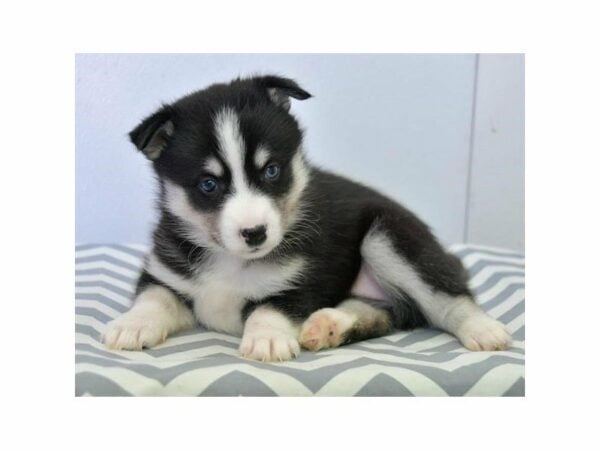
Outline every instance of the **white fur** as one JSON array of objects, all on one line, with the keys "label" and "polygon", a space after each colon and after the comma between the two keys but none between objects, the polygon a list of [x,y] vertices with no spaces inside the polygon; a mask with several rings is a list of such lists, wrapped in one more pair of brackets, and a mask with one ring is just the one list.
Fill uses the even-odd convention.
[{"label": "white fur", "polygon": [[450,332],[457,336],[466,347],[473,350],[504,349],[510,345],[510,337],[502,324],[488,316],[469,298],[460,296],[455,297],[439,292],[435,292],[424,282],[408,261],[394,250],[392,243],[384,233],[376,229],[369,232],[363,241],[361,248],[361,254],[375,276],[377,281],[390,288],[397,286],[413,298],[429,321],[435,326]]},{"label": "white fur", "polygon": [[206,171],[215,176],[219,177],[223,176],[224,172],[224,171],[223,167],[221,163],[218,159],[212,157],[206,160],[204,167]]},{"label": "white fur", "polygon": [[244,332],[240,346],[240,352],[243,357],[260,361],[269,362],[285,361],[296,357],[300,352],[300,347],[298,341],[298,326],[290,321],[285,315],[268,306],[258,306],[248,318],[245,325]]},{"label": "white fur", "polygon": [[169,181],[164,181],[165,191],[165,206],[167,210],[184,221],[187,226],[185,232],[186,236],[199,246],[213,248],[217,247],[213,237],[211,236],[208,217],[200,212],[191,205],[183,188]]},{"label": "white fur", "polygon": [[135,300],[132,308],[126,313],[109,323],[103,338],[108,348],[119,350],[140,350],[144,347],[153,347],[166,339],[167,335],[183,329],[190,328],[195,325],[195,319],[189,310],[167,289],[161,286],[151,286],[141,292]]},{"label": "white fur", "polygon": [[309,181],[310,177],[309,171],[304,161],[302,149],[298,149],[292,160],[291,164],[293,176],[292,186],[287,197],[284,215],[288,227],[304,214],[299,204],[301,196]]},{"label": "white fur", "polygon": [[235,189],[244,189],[247,185],[244,167],[245,144],[239,126],[239,119],[236,113],[231,109],[225,108],[216,115],[215,122],[215,132],[219,145],[220,150],[231,172],[232,178],[232,183]]},{"label": "white fur", "polygon": [[265,147],[259,146],[255,152],[254,157],[254,163],[257,169],[262,169],[269,159],[270,155],[269,151],[265,148]]},{"label": "white fur", "polygon": [[208,261],[204,263],[195,278],[189,279],[184,278],[170,270],[152,253],[148,259],[146,270],[153,276],[194,300],[194,315],[203,324],[212,329],[240,336],[242,331],[241,310],[247,299],[261,299],[290,288],[295,280],[302,276],[304,262],[301,258],[292,259],[285,263],[273,263],[260,261],[250,262],[225,253],[217,253],[210,256]]},{"label": "white fur", "polygon": [[[226,201],[221,212],[219,223],[221,241],[227,250],[244,258],[249,259],[258,258],[267,254],[281,241],[283,234],[281,216],[272,199],[265,195],[250,188],[244,170],[245,146],[239,126],[239,120],[235,112],[226,108],[219,113],[215,120],[215,131],[221,152],[232,174],[232,180],[231,184],[233,193]],[[251,229],[261,225],[267,228],[267,240],[257,249],[250,249],[239,232],[244,229]]]}]

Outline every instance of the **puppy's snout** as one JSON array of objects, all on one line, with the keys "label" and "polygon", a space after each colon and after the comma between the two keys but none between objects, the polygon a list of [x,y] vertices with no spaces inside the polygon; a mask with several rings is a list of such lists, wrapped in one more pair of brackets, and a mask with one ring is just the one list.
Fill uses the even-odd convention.
[{"label": "puppy's snout", "polygon": [[260,245],[265,242],[267,237],[266,232],[267,230],[265,225],[259,225],[252,228],[247,228],[240,231],[241,236],[243,237],[247,245],[251,247],[255,247]]}]

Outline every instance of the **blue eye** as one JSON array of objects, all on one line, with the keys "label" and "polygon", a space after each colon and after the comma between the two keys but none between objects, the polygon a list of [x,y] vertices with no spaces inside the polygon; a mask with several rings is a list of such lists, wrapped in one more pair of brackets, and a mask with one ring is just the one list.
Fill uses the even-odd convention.
[{"label": "blue eye", "polygon": [[199,183],[198,187],[203,191],[206,193],[211,193],[216,190],[217,186],[218,186],[216,180],[213,178],[205,178]]},{"label": "blue eye", "polygon": [[280,172],[280,168],[279,165],[275,164],[271,164],[265,168],[265,177],[266,179],[271,181],[276,180],[279,176]]}]

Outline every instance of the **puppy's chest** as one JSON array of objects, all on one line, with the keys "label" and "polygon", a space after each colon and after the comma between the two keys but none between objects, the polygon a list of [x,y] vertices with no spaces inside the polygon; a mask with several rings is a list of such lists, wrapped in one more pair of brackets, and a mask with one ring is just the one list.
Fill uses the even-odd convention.
[{"label": "puppy's chest", "polygon": [[249,301],[257,301],[292,287],[295,281],[301,276],[304,263],[301,259],[293,259],[281,264],[273,263],[254,262],[249,263],[224,256],[212,260],[199,272],[194,282],[193,296],[194,304],[194,312],[200,323],[212,329],[232,334],[241,334],[243,330],[241,312],[245,304]]}]

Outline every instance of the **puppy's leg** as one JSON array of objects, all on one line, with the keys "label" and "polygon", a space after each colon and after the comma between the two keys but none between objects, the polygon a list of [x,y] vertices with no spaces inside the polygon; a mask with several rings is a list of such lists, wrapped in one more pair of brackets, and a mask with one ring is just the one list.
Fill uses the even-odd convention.
[{"label": "puppy's leg", "polygon": [[402,230],[403,223],[388,217],[374,225],[364,238],[361,248],[362,257],[382,287],[393,296],[406,294],[411,298],[430,324],[453,334],[469,349],[474,351],[489,350],[502,350],[511,346],[511,337],[502,324],[485,314],[475,302],[467,286],[467,276],[459,260],[452,255],[446,253],[424,226],[414,218],[403,218],[404,222],[412,219],[411,230]]},{"label": "puppy's leg", "polygon": [[300,352],[298,337],[299,326],[279,310],[270,305],[266,304],[256,307],[246,319],[240,348],[240,352],[243,357],[265,362],[279,362],[295,358]]},{"label": "puppy's leg", "polygon": [[486,351],[505,350],[511,346],[512,340],[510,335],[503,324],[487,315],[474,301],[472,297],[452,297],[437,293],[434,299],[435,303],[431,306],[428,314],[434,325],[455,335],[467,349],[474,351]]},{"label": "puppy's leg", "polygon": [[300,335],[300,342],[302,346],[312,351],[336,347],[345,344],[388,334],[393,330],[393,324],[392,317],[389,311],[380,307],[377,300],[373,301],[367,299],[349,298],[335,308],[323,308],[313,313],[303,324]]},{"label": "puppy's leg", "polygon": [[164,341],[169,334],[194,326],[196,321],[192,313],[175,295],[171,290],[159,285],[150,284],[143,288],[136,298],[132,307],[129,311],[109,323],[104,336],[104,343],[109,348],[117,350],[140,350],[144,347],[152,347]]}]

